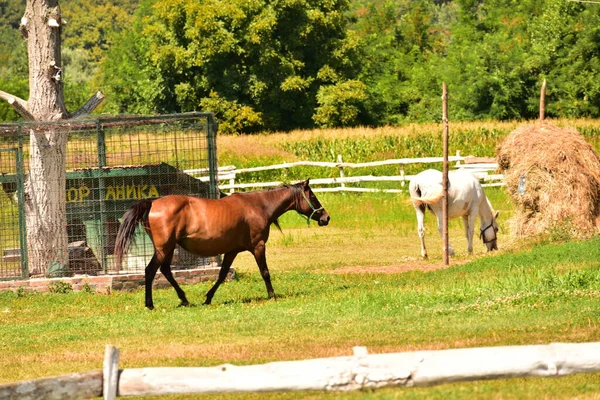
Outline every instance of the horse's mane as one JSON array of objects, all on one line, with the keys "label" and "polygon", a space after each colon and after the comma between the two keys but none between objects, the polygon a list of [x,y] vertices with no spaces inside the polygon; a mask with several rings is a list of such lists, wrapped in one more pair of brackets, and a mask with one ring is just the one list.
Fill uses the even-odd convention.
[{"label": "horse's mane", "polygon": [[[283,189],[288,189],[292,190],[294,201],[295,208],[297,208],[301,197],[302,185],[301,187],[302,182],[294,184],[285,184],[267,189],[266,191],[273,191]],[[282,229],[277,218],[273,223],[278,229],[279,231],[283,233]]]}]

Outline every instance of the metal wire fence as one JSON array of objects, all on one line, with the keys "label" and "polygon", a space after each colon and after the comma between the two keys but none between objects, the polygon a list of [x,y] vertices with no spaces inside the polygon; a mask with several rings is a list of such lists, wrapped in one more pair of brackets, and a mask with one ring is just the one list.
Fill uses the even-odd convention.
[{"label": "metal wire fence", "polygon": [[[69,260],[67,265],[47,269],[45,276],[71,276],[75,274],[105,274],[143,271],[155,251],[149,238],[142,229],[138,229],[135,242],[125,259],[121,270],[117,272],[112,255],[119,221],[130,206],[141,199],[150,199],[172,194],[180,194],[211,198],[219,197],[216,179],[217,164],[216,155],[216,126],[210,113],[189,113],[148,117],[115,117],[90,120],[75,120],[50,124],[54,134],[68,134],[66,158],[66,185],[65,194]],[[29,278],[25,208],[25,187],[33,191],[36,186],[29,175],[30,132],[48,124],[23,123],[0,125],[0,222],[0,279]],[[196,257],[178,247],[173,262],[173,269],[196,267],[214,263],[217,259]],[[184,173],[184,169],[201,169],[209,179],[201,180]]]}]

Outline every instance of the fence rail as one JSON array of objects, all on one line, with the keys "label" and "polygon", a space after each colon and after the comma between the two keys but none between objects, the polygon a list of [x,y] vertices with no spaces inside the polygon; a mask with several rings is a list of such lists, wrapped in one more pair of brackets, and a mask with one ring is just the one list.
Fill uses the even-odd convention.
[{"label": "fence rail", "polygon": [[[353,187],[346,186],[347,183],[380,182],[398,182],[403,188],[415,175],[405,175],[402,167],[399,175],[383,176],[366,175],[345,177],[345,169],[368,168],[393,165],[427,164],[442,163],[443,157],[406,158],[386,160],[362,163],[355,163],[343,162],[340,154],[337,162],[302,161],[239,169],[232,165],[219,167],[218,174],[219,189],[232,193],[237,189],[250,189],[274,187],[284,183],[279,181],[243,183],[235,181],[241,175],[254,172],[287,169],[304,166],[331,168],[338,169],[340,176],[333,178],[321,178],[311,179],[311,184],[314,192],[374,192],[397,193],[405,191],[405,189],[384,189]],[[455,162],[454,167],[468,169],[481,180],[484,187],[503,185],[503,175],[492,173],[498,168],[494,158],[469,156],[463,157],[458,151],[456,156],[449,156],[449,162]],[[202,181],[209,180],[205,175],[208,171],[204,169],[190,169],[182,172],[195,176]],[[339,185],[335,187],[313,187],[322,185]]]},{"label": "fence rail", "polygon": [[366,347],[354,347],[354,355],[338,357],[276,362],[258,365],[238,366],[227,364],[214,367],[178,367],[126,369],[118,370],[119,352],[115,347],[108,345],[105,352],[103,371],[95,371],[15,383],[0,386],[0,398],[20,399],[45,398],[77,399],[99,397],[110,399],[123,396],[148,396],[178,394],[276,392],[291,391],[348,391],[368,388],[428,386],[452,382],[510,378],[515,377],[554,377],[600,371],[600,342],[586,343],[556,343],[545,345],[510,346],[380,354],[368,354]]}]

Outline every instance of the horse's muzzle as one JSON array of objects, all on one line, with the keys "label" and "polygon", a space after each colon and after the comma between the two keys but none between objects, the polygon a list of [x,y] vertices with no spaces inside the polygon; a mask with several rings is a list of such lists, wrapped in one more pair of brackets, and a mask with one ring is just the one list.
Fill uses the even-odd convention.
[{"label": "horse's muzzle", "polygon": [[329,224],[330,218],[329,214],[325,212],[323,215],[321,215],[318,221],[318,225],[321,226],[325,226]]}]

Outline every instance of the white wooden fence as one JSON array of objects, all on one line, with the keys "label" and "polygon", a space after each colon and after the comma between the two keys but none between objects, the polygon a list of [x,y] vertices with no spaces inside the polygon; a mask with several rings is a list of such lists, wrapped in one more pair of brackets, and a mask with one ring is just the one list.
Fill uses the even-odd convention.
[{"label": "white wooden fence", "polygon": [[[256,167],[239,169],[234,166],[227,166],[219,167],[217,178],[220,190],[233,192],[237,189],[253,189],[280,186],[282,182],[275,181],[271,182],[235,183],[238,176],[246,173],[279,169],[288,169],[301,166],[309,166],[339,169],[339,177],[331,178],[311,178],[311,185],[314,192],[375,192],[398,193],[405,191],[404,187],[414,176],[404,174],[403,166],[410,164],[420,164],[443,163],[443,157],[407,158],[386,160],[362,163],[353,163],[343,162],[341,155],[338,155],[337,162],[323,162],[303,161]],[[482,182],[483,186],[502,186],[503,175],[492,173],[498,168],[494,158],[483,158],[471,156],[462,157],[458,151],[456,156],[449,156],[449,162],[455,162],[454,168],[466,168],[472,171]],[[386,165],[400,165],[399,174],[391,176],[375,176],[371,175],[346,177],[344,170],[348,169],[377,167]],[[364,182],[399,182],[400,189],[381,189],[345,186],[349,183],[361,183]],[[204,169],[192,169],[182,171],[204,181],[209,181],[207,174],[208,170]],[[334,187],[314,187],[323,185],[338,185]]]},{"label": "white wooden fence", "polygon": [[0,386],[0,399],[77,399],[99,397],[110,399],[123,396],[145,396],[181,394],[304,391],[348,391],[369,388],[427,386],[452,382],[523,377],[556,377],[581,373],[600,372],[600,342],[587,343],[557,343],[544,345],[492,347],[380,354],[368,354],[366,347],[355,347],[352,356],[276,362],[258,365],[238,366],[227,364],[214,367],[162,367],[119,370],[119,351],[109,344],[106,348],[103,370],[21,382]]}]

